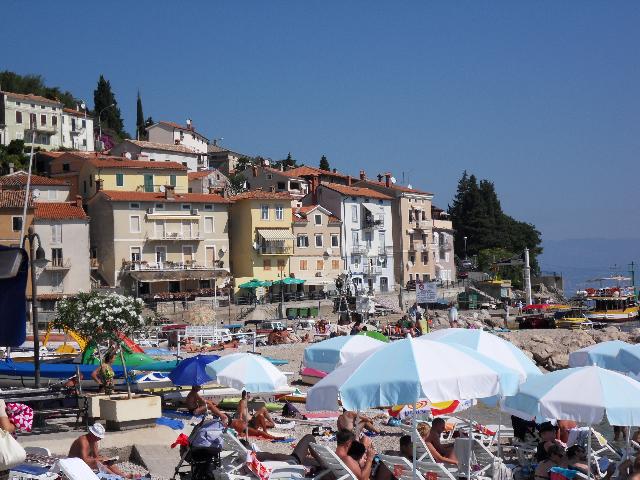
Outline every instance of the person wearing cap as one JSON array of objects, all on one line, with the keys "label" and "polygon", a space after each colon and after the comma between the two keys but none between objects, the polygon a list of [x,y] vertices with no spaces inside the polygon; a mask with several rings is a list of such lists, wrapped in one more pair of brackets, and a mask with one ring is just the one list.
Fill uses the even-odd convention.
[{"label": "person wearing cap", "polygon": [[73,458],[80,458],[91,468],[95,471],[99,471],[116,475],[126,479],[139,478],[141,477],[125,473],[121,470],[106,457],[99,455],[99,441],[105,437],[105,427],[99,423],[93,423],[86,434],[79,437],[73,442],[68,453],[68,457]]}]

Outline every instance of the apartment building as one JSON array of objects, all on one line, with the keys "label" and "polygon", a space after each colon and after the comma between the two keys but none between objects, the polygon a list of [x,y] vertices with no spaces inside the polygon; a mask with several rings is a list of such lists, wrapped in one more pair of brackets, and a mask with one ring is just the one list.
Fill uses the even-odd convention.
[{"label": "apartment building", "polygon": [[[70,187],[69,183],[63,180],[31,174],[30,190],[32,194],[33,202],[64,202],[70,200]],[[28,175],[25,171],[19,170],[0,177],[0,189],[5,190],[25,190],[27,183]]]},{"label": "apartment building", "polygon": [[241,158],[249,156],[247,155],[236,152],[217,144],[215,138],[214,141],[208,145],[208,160],[209,168],[216,169],[227,175],[235,175],[238,162]]},{"label": "apartment building", "polygon": [[92,116],[87,115],[87,111],[79,107],[75,109],[63,108],[61,120],[61,142],[63,147],[69,149],[87,152],[93,152],[95,149],[95,142],[93,126],[94,126],[94,121]]},{"label": "apartment building", "polygon": [[195,130],[193,123],[190,119],[187,119],[186,125],[181,125],[174,122],[161,121],[154,124],[147,128],[149,142],[158,144],[181,145],[201,154],[207,154],[208,150],[209,141],[206,137]]},{"label": "apartment building", "polygon": [[208,170],[203,170],[188,173],[188,189],[189,193],[218,193],[228,191],[230,186],[229,180],[221,171],[214,169],[210,169]]},{"label": "apartment building", "polygon": [[355,286],[357,290],[380,292],[392,291],[395,287],[394,268],[394,260],[393,225],[391,205],[392,197],[369,188],[331,183],[322,183],[303,199],[303,203],[316,201],[342,221],[341,238],[343,266],[344,270],[350,272]]},{"label": "apartment building", "polygon": [[309,183],[304,178],[292,175],[288,171],[272,168],[266,165],[253,165],[244,170],[242,173],[246,181],[246,188],[249,190],[271,190],[276,192],[287,193],[291,195],[292,199],[298,201],[309,192]]},{"label": "apartment building", "polygon": [[92,254],[97,260],[101,276],[112,286],[123,286],[128,293],[152,296],[159,293],[189,291],[213,287],[214,281],[226,278],[229,272],[229,200],[219,195],[207,194],[177,193],[172,186],[167,186],[164,192],[125,191],[101,190],[88,201],[88,211],[91,218],[91,240]]},{"label": "apartment building", "polygon": [[433,223],[433,247],[432,257],[434,261],[436,279],[443,282],[454,282],[457,277],[455,260],[454,239],[454,232],[452,222],[449,214],[436,206],[432,206],[431,211]]},{"label": "apartment building", "polygon": [[125,156],[130,159],[144,161],[169,162],[173,162],[184,165],[191,173],[208,166],[206,155],[198,152],[192,148],[184,145],[178,145],[126,139],[123,142],[113,147],[108,153],[112,156]]},{"label": "apartment building", "polygon": [[[23,211],[25,200],[25,190],[4,190],[0,189],[0,244],[7,246],[14,246],[21,245],[22,239],[23,216]],[[25,230],[32,222],[34,209],[32,200],[30,195],[27,211]]]}]

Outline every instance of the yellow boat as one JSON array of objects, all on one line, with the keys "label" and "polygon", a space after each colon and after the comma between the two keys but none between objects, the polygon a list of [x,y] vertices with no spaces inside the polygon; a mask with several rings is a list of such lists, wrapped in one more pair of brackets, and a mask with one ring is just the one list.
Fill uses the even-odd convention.
[{"label": "yellow boat", "polygon": [[590,311],[586,315],[589,320],[596,321],[621,322],[634,320],[639,314],[639,308],[634,296],[629,295],[619,296],[615,296],[590,297],[595,303],[595,307]]}]

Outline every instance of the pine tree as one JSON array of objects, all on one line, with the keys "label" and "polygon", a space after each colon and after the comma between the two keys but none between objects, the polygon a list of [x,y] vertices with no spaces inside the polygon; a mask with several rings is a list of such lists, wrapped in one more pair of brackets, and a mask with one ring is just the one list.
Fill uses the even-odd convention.
[{"label": "pine tree", "polygon": [[147,138],[146,131],[145,127],[146,125],[143,112],[142,101],[140,96],[140,92],[138,90],[137,97],[137,103],[136,108],[137,112],[136,121],[136,136],[138,140],[146,140]]},{"label": "pine tree", "polygon": [[325,155],[322,155],[322,156],[319,163],[319,167],[321,170],[330,171],[330,165]]},{"label": "pine tree", "polygon": [[120,110],[117,105],[117,102],[111,88],[110,82],[100,75],[94,94],[94,111],[96,116],[102,114],[98,120],[101,121],[102,129],[108,128],[112,130],[118,137],[123,138],[127,136],[124,130],[124,126]]}]

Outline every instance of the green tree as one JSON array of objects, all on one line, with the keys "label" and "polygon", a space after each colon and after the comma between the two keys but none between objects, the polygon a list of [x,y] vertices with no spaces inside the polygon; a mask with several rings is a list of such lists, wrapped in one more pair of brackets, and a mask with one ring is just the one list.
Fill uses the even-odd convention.
[{"label": "green tree", "polygon": [[0,145],[0,174],[4,175],[10,173],[10,164],[13,164],[15,170],[25,170],[28,168],[29,156],[25,153],[24,140],[12,140],[7,146]]},{"label": "green tree", "polygon": [[292,157],[291,153],[290,151],[285,159],[284,159],[273,162],[272,167],[278,169],[282,168],[281,167],[285,170],[295,168],[299,166],[296,160]]},{"label": "green tree", "polygon": [[94,92],[94,110],[96,115],[101,115],[101,121],[102,129],[108,128],[113,131],[116,136],[120,139],[126,138],[127,136],[124,130],[124,125],[119,107],[117,106],[117,102],[109,81],[105,79],[101,74]]},{"label": "green tree", "polygon": [[142,140],[147,140],[146,123],[144,117],[142,102],[139,90],[137,96],[136,115],[137,113],[136,120],[136,135],[137,139]]},{"label": "green tree", "polygon": [[49,99],[60,101],[66,108],[75,108],[80,101],[73,96],[69,91],[63,91],[58,87],[47,87],[42,76],[38,75],[21,75],[11,71],[5,70],[0,73],[0,86],[2,91],[23,94],[32,94],[42,96]]},{"label": "green tree", "polygon": [[322,155],[322,156],[319,163],[319,167],[321,170],[330,171],[330,165],[325,155]]}]

